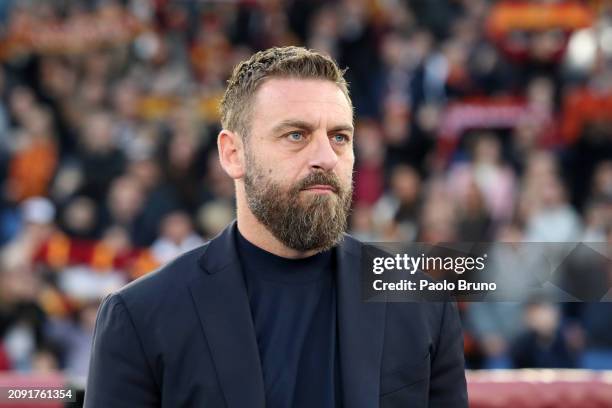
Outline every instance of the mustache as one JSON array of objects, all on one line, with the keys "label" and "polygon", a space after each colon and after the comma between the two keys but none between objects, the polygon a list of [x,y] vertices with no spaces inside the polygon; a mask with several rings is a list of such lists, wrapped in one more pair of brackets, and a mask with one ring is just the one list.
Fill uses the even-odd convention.
[{"label": "mustache", "polygon": [[333,173],[323,172],[317,171],[310,174],[297,183],[295,187],[295,191],[298,191],[309,188],[316,185],[329,185],[336,193],[340,193],[344,190],[337,176]]}]

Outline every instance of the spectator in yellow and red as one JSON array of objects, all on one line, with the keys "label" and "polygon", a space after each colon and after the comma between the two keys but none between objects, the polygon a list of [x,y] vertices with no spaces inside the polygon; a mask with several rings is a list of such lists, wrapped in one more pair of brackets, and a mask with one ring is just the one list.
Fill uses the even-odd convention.
[{"label": "spectator in yellow and red", "polygon": [[58,159],[54,136],[52,132],[51,119],[50,113],[40,108],[35,108],[28,113],[23,129],[18,130],[15,135],[15,139],[12,144],[13,154],[10,160],[7,183],[8,195],[16,202],[20,202],[30,197],[47,195],[49,185],[55,171]]}]

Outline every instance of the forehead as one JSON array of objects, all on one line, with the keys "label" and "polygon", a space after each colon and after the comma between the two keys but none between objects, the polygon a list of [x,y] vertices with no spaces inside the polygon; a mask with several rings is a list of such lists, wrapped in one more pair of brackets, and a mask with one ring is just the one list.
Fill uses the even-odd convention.
[{"label": "forehead", "polygon": [[331,125],[352,123],[352,109],[345,95],[337,84],[329,80],[321,79],[272,78],[265,81],[256,92],[252,109],[252,126],[266,124],[271,126],[275,123],[288,119],[298,119],[315,123],[325,122]]}]

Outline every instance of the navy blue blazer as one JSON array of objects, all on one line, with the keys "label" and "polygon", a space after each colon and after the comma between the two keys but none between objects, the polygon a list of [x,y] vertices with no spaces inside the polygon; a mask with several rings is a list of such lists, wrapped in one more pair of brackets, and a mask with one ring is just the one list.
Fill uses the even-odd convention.
[{"label": "navy blue blazer", "polygon": [[[158,270],[129,284],[116,293],[105,298],[98,312],[85,397],[85,408],[145,407],[256,408],[265,407],[264,383],[246,289],[235,246],[236,226],[234,222],[217,237],[201,247],[182,256]],[[454,302],[370,303],[361,300],[360,260],[362,244],[348,235],[338,247],[338,334],[343,406],[348,408],[437,407],[467,407],[462,332],[457,310]]]}]

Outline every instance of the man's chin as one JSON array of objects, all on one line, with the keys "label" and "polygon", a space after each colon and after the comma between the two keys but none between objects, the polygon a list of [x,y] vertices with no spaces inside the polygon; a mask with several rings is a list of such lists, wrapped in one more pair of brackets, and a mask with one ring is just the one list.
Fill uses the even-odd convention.
[{"label": "man's chin", "polygon": [[324,208],[329,212],[333,211],[333,208],[338,205],[339,198],[337,194],[333,192],[329,193],[314,193],[303,191],[300,195],[300,204],[305,211],[311,211],[317,207],[321,209]]}]

